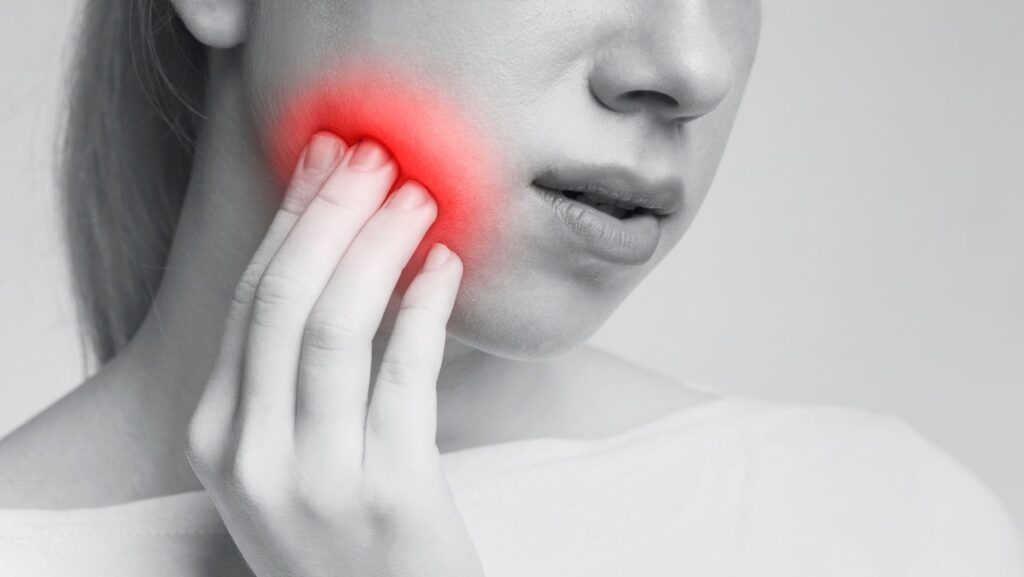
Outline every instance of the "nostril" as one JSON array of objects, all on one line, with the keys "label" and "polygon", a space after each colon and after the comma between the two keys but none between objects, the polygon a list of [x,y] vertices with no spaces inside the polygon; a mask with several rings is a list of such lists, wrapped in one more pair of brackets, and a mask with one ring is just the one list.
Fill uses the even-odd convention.
[{"label": "nostril", "polygon": [[716,61],[689,61],[669,69],[658,70],[651,66],[643,66],[625,60],[615,63],[605,61],[595,68],[590,79],[590,92],[603,107],[622,114],[644,114],[663,122],[684,123],[704,116],[715,110],[732,90],[731,67]]},{"label": "nostril", "polygon": [[624,94],[621,98],[640,107],[656,107],[665,109],[671,111],[676,111],[680,109],[680,103],[674,98],[662,92],[647,90],[636,90]]},{"label": "nostril", "polygon": [[620,41],[611,43],[594,57],[588,80],[593,94],[605,108],[619,113],[644,115],[666,124],[695,120],[715,110],[731,91],[734,76],[735,48],[721,32],[716,22],[711,20],[704,2],[673,3],[675,9],[669,10],[652,20],[635,35],[624,35]]}]

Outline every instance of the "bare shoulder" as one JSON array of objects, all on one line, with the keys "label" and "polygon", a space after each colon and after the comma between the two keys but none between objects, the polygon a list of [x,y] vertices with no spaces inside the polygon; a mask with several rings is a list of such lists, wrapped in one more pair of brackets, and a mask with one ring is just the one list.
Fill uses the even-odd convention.
[{"label": "bare shoulder", "polygon": [[57,495],[67,490],[67,485],[81,478],[86,462],[75,468],[74,460],[87,460],[95,463],[95,451],[88,450],[91,440],[96,438],[97,430],[104,421],[102,415],[96,414],[94,419],[83,419],[86,396],[77,388],[0,440],[0,507],[44,507],[49,504],[57,504]]},{"label": "bare shoulder", "polygon": [[[999,577],[1024,574],[1024,542],[1006,507],[976,475],[905,422],[894,417],[846,407],[768,403],[745,424],[758,498],[751,506],[757,516],[782,514],[789,524],[782,532],[777,525],[770,528],[777,535],[786,535],[788,544],[803,537],[813,542],[816,534],[838,537],[849,555],[888,560],[885,565],[903,567],[901,574],[929,576],[976,575]],[[765,543],[773,543],[777,536],[765,535]]]},{"label": "bare shoulder", "polygon": [[163,494],[185,491],[196,485],[194,477],[174,457],[178,438],[165,432],[167,428],[158,415],[137,410],[140,404],[120,382],[103,375],[97,375],[83,383],[23,425],[0,440],[0,508],[20,508],[59,509],[108,505]]}]

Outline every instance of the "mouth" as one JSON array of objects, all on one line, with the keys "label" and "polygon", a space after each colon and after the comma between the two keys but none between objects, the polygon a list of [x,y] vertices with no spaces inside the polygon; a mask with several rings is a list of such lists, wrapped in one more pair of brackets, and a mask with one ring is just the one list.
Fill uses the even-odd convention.
[{"label": "mouth", "polygon": [[578,165],[574,167],[548,170],[540,174],[533,184],[538,187],[563,196],[572,201],[581,203],[621,220],[647,215],[667,216],[681,209],[684,197],[682,180],[671,176],[658,179],[645,178],[636,171],[621,166],[590,166]]},{"label": "mouth", "polygon": [[626,220],[643,215],[655,214],[652,209],[627,201],[617,200],[604,195],[576,190],[556,190],[537,185],[554,194],[558,194],[572,201],[581,203],[620,220]]},{"label": "mouth", "polygon": [[684,191],[681,180],[673,178],[652,179],[641,177],[638,172],[618,166],[578,165],[543,171],[531,184],[550,208],[566,239],[575,239],[569,246],[579,247],[577,254],[588,253],[602,260],[626,265],[641,265],[653,258],[660,243],[663,220],[683,208]]}]

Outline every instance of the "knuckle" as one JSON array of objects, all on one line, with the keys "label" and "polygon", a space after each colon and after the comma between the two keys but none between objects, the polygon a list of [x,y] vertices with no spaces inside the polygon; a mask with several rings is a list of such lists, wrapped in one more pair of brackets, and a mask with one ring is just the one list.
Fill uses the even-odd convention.
[{"label": "knuckle", "polygon": [[249,264],[238,281],[234,293],[234,300],[237,304],[244,305],[250,305],[254,300],[263,270],[263,266],[255,262]]},{"label": "knuckle", "polygon": [[353,500],[348,496],[346,488],[306,479],[296,485],[296,501],[308,517],[316,519],[333,520],[351,518],[356,512]]},{"label": "knuckle", "polygon": [[375,216],[374,221],[363,229],[355,242],[364,244],[369,248],[401,247],[408,245],[418,245],[425,235],[430,225],[434,220],[434,211],[420,210],[408,211],[390,210],[384,209]]},{"label": "knuckle", "polygon": [[292,304],[299,301],[302,290],[301,284],[296,280],[286,276],[277,274],[270,274],[262,277],[255,291],[252,314],[252,323],[258,326],[273,325],[273,319],[279,315],[282,310],[287,310]]},{"label": "knuckle", "polygon": [[363,212],[366,202],[363,194],[359,194],[360,190],[366,188],[366,184],[357,181],[345,186],[332,186],[330,183],[322,188],[317,196],[310,202],[320,204],[330,209],[339,210],[345,212]]},{"label": "knuckle", "polygon": [[324,173],[319,169],[303,167],[292,182],[281,203],[279,210],[294,216],[301,216],[315,196],[325,177]]},{"label": "knuckle", "polygon": [[256,304],[267,306],[277,306],[296,301],[301,293],[301,284],[295,279],[280,274],[270,273],[263,275],[258,283],[254,297]]},{"label": "knuckle", "polygon": [[378,373],[378,379],[390,384],[399,386],[406,385],[416,382],[422,372],[416,362],[407,359],[389,358],[382,359]]},{"label": "knuckle", "polygon": [[434,307],[424,304],[406,303],[400,306],[400,314],[408,320],[419,325],[433,328],[436,330],[446,330],[448,319],[448,315]]},{"label": "knuckle", "polygon": [[216,474],[220,467],[226,426],[224,422],[226,410],[222,407],[217,407],[206,398],[208,394],[204,392],[204,397],[193,413],[187,425],[185,453],[188,460],[197,474],[209,476]]},{"label": "knuckle", "polygon": [[360,323],[350,314],[337,311],[314,310],[308,318],[304,330],[303,343],[306,348],[316,351],[334,351],[351,347],[361,339],[363,331],[360,327]]},{"label": "knuckle", "polygon": [[235,497],[253,505],[265,504],[268,500],[263,476],[259,473],[262,468],[259,455],[244,451],[239,451],[235,455],[226,479],[227,483],[231,488]]},{"label": "knuckle", "polygon": [[367,492],[366,501],[366,509],[374,519],[383,524],[393,522],[398,519],[407,511],[408,505],[404,492],[388,483],[377,483]]},{"label": "knuckle", "polygon": [[282,200],[279,210],[284,213],[290,214],[295,217],[301,216],[305,209],[307,202],[302,193],[304,187],[293,184],[293,189],[289,190]]},{"label": "knuckle", "polygon": [[185,452],[188,461],[198,476],[207,476],[216,470],[217,454],[209,429],[202,420],[193,417],[188,424]]},{"label": "knuckle", "polygon": [[378,535],[394,532],[398,527],[408,527],[429,517],[428,504],[433,498],[424,490],[419,490],[409,487],[407,483],[394,482],[377,484],[367,495],[364,505],[364,511],[371,522],[374,530]]},{"label": "knuckle", "polygon": [[[392,226],[384,226],[378,221],[363,228],[353,242],[353,253],[358,254],[376,254],[380,251],[395,245],[400,235],[404,234],[404,227]],[[388,230],[392,233],[390,235],[386,234]]]}]

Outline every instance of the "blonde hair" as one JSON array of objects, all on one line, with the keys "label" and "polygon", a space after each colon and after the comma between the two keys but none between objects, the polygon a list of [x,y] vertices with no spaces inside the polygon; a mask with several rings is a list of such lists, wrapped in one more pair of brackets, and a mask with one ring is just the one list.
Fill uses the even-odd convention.
[{"label": "blonde hair", "polygon": [[63,137],[59,183],[64,230],[81,336],[87,357],[103,365],[131,340],[147,313],[160,282],[190,176],[206,81],[206,49],[187,32],[168,0],[88,0],[82,13],[76,54],[70,72],[71,84]]}]

